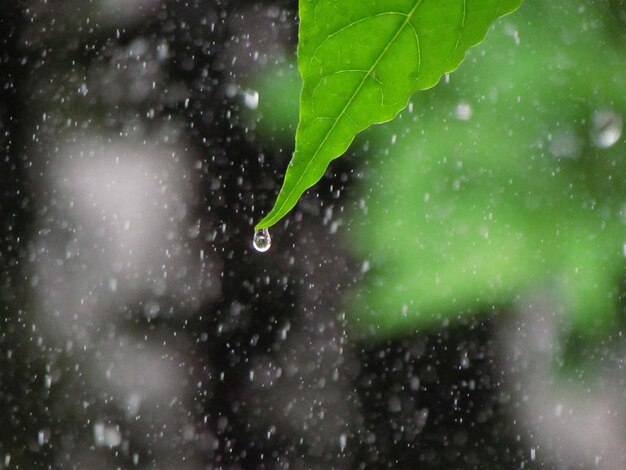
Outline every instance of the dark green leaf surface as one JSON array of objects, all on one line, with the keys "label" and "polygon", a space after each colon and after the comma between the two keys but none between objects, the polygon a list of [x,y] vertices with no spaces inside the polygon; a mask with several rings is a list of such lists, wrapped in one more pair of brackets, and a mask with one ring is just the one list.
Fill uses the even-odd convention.
[{"label": "dark green leaf surface", "polygon": [[442,75],[455,69],[461,62],[467,49],[481,41],[494,20],[518,8],[520,0],[301,0],[298,65],[303,81],[295,153],[288,167],[282,188],[272,211],[257,225],[257,229],[270,227],[292,209],[304,191],[320,180],[331,160],[340,156],[345,152],[356,135],[373,124],[390,120],[405,107],[410,96],[416,91],[434,86]]}]

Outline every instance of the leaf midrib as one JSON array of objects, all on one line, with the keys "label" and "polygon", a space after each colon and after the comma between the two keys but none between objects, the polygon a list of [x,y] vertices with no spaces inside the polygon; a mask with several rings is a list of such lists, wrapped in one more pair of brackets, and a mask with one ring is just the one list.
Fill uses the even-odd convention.
[{"label": "leaf midrib", "polygon": [[[289,192],[285,197],[281,205],[276,209],[275,214],[280,214],[283,209],[304,177],[315,160],[320,151],[334,130],[337,124],[342,118],[360,91],[366,81],[370,76],[400,34],[410,22],[417,9],[423,0],[418,0],[414,6],[406,16],[405,20],[379,55],[376,60],[364,76],[359,85],[333,123],[331,127],[327,132],[296,182],[292,186]],[[269,220],[263,225],[272,225],[276,216]]]}]

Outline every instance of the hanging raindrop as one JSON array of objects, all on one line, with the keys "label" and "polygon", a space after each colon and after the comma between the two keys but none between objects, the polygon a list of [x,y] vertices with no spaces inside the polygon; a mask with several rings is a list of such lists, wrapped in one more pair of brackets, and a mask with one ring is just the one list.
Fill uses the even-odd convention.
[{"label": "hanging raindrop", "polygon": [[271,238],[268,229],[264,229],[256,230],[253,239],[253,247],[259,252],[265,252],[269,250],[271,246]]}]

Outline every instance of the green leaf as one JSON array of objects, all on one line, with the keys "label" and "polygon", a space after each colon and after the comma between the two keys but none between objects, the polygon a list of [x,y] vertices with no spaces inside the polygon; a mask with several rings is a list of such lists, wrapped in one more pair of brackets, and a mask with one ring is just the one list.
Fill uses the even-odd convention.
[{"label": "green leaf", "polygon": [[275,224],[293,208],[304,191],[321,179],[330,161],[342,155],[347,149],[356,135],[373,124],[391,120],[405,107],[414,92],[434,86],[444,74],[458,67],[467,49],[481,41],[494,20],[516,9],[522,0],[301,0],[298,57],[298,66],[303,79],[295,152],[287,170],[281,191],[271,212],[257,224],[256,229],[266,228]]}]

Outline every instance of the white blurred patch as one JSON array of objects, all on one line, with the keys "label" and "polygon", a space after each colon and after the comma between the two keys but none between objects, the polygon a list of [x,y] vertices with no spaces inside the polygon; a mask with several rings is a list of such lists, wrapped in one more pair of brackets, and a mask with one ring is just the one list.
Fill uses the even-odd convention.
[{"label": "white blurred patch", "polygon": [[60,1],[38,0],[26,0],[23,10],[25,17],[25,32],[22,38],[25,44],[31,44],[42,39],[54,39],[68,40],[72,43],[78,39],[88,37],[105,29],[118,31],[146,20],[158,10],[163,0],[64,0]]},{"label": "white blurred patch", "polygon": [[[181,468],[179,459],[185,441],[179,431],[189,425],[192,393],[188,378],[189,368],[181,366],[192,360],[191,348],[185,334],[160,336],[155,331],[141,326],[141,322],[153,320],[157,317],[193,315],[201,303],[220,292],[217,269],[205,255],[201,257],[203,238],[197,235],[199,220],[190,216],[197,189],[190,160],[178,145],[151,145],[132,139],[112,139],[77,132],[51,144],[37,182],[39,211],[35,222],[37,229],[31,245],[29,274],[33,299],[33,319],[46,342],[77,362],[70,372],[62,373],[61,383],[67,385],[62,379],[79,376],[84,380],[80,387],[68,387],[63,394],[77,400],[84,394],[102,399],[108,409],[117,409],[114,422],[99,413],[93,424],[93,434],[76,443],[72,451],[73,459],[94,461],[93,469],[102,466],[89,455],[93,448],[127,449],[130,442],[149,442],[152,459],[162,468]],[[195,454],[187,459],[184,468],[202,468]],[[138,327],[139,334],[125,333],[129,327]]]},{"label": "white blurred patch", "polygon": [[624,410],[621,366],[616,367],[607,378],[597,370],[596,389],[591,389],[571,381],[560,380],[554,368],[554,362],[561,354],[559,347],[562,329],[559,323],[563,315],[548,296],[537,295],[526,299],[516,320],[499,332],[503,376],[512,400],[515,422],[520,422],[528,434],[531,460],[539,460],[545,465],[557,464],[567,468],[595,468],[605,470],[622,470],[626,461],[626,441],[624,437]]},{"label": "white blurred patch", "polygon": [[162,0],[98,0],[95,6],[99,19],[107,25],[128,25],[139,21],[155,11],[160,4]]},{"label": "white blurred patch", "polygon": [[[190,220],[188,214],[195,187],[186,158],[178,157],[175,148],[159,148],[123,140],[107,142],[97,137],[76,137],[74,143],[61,149],[43,184],[48,187],[48,199],[40,205],[45,208],[39,219],[39,233],[31,257],[33,264],[32,282],[39,314],[47,334],[64,342],[68,339],[77,340],[79,344],[89,344],[103,324],[113,321],[118,313],[137,312],[151,318],[161,315],[180,315],[190,312],[205,300],[219,292],[218,277],[199,256],[201,239],[189,237]],[[169,309],[162,308],[161,303],[169,305]]]},{"label": "white blurred patch", "polygon": [[94,439],[96,446],[106,446],[111,448],[119,446],[122,440],[121,434],[118,426],[108,425],[102,422],[98,422],[94,424],[93,433],[94,431]]},{"label": "white blurred patch", "polygon": [[113,396],[125,398],[121,402],[124,406],[128,418],[140,416],[142,411],[151,410],[150,415],[141,417],[151,423],[163,420],[187,401],[188,389],[185,368],[179,367],[185,360],[175,347],[159,344],[155,341],[137,343],[131,336],[121,335],[101,347],[97,356],[90,364],[92,382],[96,388]]}]

